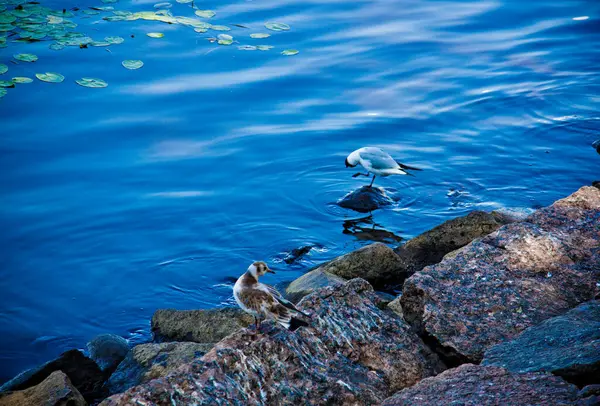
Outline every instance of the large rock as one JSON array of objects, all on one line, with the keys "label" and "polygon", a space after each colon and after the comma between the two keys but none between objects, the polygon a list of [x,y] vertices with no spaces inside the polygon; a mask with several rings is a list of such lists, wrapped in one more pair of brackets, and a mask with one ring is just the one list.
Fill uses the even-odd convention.
[{"label": "large rock", "polygon": [[219,308],[221,309],[198,310],[185,310],[163,309],[157,310],[152,317],[151,328],[155,338],[158,341],[189,341],[199,343],[215,343],[235,331],[243,327],[246,327],[254,322],[253,317],[237,308]]},{"label": "large rock", "polygon": [[68,377],[60,371],[55,371],[44,380],[37,385],[24,390],[14,392],[0,393],[0,406],[86,406],[87,404],[83,397],[72,384]]},{"label": "large rock", "polygon": [[23,390],[39,384],[56,371],[61,371],[67,375],[72,383],[89,404],[103,398],[107,395],[103,387],[106,377],[95,362],[77,350],[73,349],[65,352],[56,359],[22,373],[0,387],[0,392]]},{"label": "large rock", "polygon": [[172,342],[157,344],[151,343],[138,345],[134,347],[120,364],[118,368],[111,376],[107,383],[109,391],[112,394],[123,392],[132,387],[156,378],[162,377],[184,364],[192,362],[193,360],[201,358],[213,345],[207,344],[201,344],[189,342]]},{"label": "large rock", "polygon": [[367,213],[386,206],[394,204],[394,200],[388,196],[383,188],[375,187],[369,187],[368,185],[360,188],[349,193],[336,203],[341,207],[353,210],[362,213]]},{"label": "large rock", "polygon": [[285,290],[285,296],[291,301],[295,303],[305,296],[320,288],[328,286],[332,286],[334,287],[343,285],[346,281],[345,279],[319,269],[316,269],[305,274],[288,285]]},{"label": "large rock", "polygon": [[581,385],[596,383],[600,385],[600,302],[592,301],[583,304],[563,315],[549,319],[536,326],[528,328],[514,340],[499,344],[486,351],[482,364],[487,365],[499,366],[514,372],[536,372],[540,371],[549,372],[564,377],[567,381]]},{"label": "large rock", "polygon": [[600,276],[600,190],[592,187],[584,187],[569,197],[531,215],[526,222],[509,224],[489,235],[464,247],[454,258],[444,260],[417,273],[406,281],[401,301],[404,317],[418,332],[432,340],[438,350],[454,361],[481,361],[484,352],[494,345],[514,338],[525,329],[552,317],[562,314],[581,303],[593,299],[598,289],[596,284]]},{"label": "large rock", "polygon": [[86,344],[91,358],[97,363],[101,370],[111,373],[116,369],[119,364],[125,357],[129,351],[129,344],[124,338],[114,334],[102,334],[97,336]]},{"label": "large rock", "polygon": [[437,376],[425,379],[410,388],[405,389],[384,401],[382,406],[398,406],[417,405],[421,406],[458,405],[482,406],[513,405],[542,405],[546,406],[561,405],[574,405],[578,399],[578,391],[577,387],[549,374],[537,373],[515,374],[498,367],[485,367],[476,365],[466,364],[457,368],[448,370]]},{"label": "large rock", "polygon": [[444,368],[439,360],[405,324],[391,312],[378,309],[379,298],[368,283],[361,279],[355,279],[338,288],[323,288],[300,301],[299,307],[311,315],[310,326],[291,332],[269,322],[264,324],[263,331],[255,338],[248,329],[239,330],[219,343],[198,362],[187,365],[165,377],[131,389],[123,394],[114,396],[104,401],[102,406],[133,404],[199,404],[280,405],[317,404],[340,405],[344,404],[369,405],[378,404],[391,393],[414,384],[424,378],[438,373]]}]

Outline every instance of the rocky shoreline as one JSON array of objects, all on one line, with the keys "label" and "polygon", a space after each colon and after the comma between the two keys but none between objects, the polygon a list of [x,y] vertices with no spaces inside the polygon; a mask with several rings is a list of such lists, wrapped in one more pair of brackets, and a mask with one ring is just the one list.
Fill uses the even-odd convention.
[{"label": "rocky shoreline", "polygon": [[[312,318],[309,326],[293,333],[267,322],[258,337],[245,328],[254,321],[238,309],[183,311],[165,309],[156,311],[151,321],[155,341],[130,348],[125,340],[113,335],[101,335],[88,344],[89,357],[74,349],[37,368],[27,371],[0,387],[0,406],[27,405],[166,405],[211,404],[267,405],[300,404],[364,405],[434,405],[447,404],[476,405],[594,405],[600,401],[600,186],[585,186],[569,196],[522,218],[500,213],[475,212],[447,222],[393,249],[377,242],[316,267],[288,285],[284,293]],[[393,289],[403,292],[396,297],[382,292]]]}]

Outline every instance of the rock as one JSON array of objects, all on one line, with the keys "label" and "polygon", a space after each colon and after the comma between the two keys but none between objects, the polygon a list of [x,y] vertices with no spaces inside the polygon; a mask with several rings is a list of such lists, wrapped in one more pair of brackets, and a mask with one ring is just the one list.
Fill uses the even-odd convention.
[{"label": "rock", "polygon": [[72,384],[68,377],[60,371],[55,371],[40,383],[27,389],[14,392],[0,393],[0,406],[86,406],[87,404],[83,397]]},{"label": "rock", "polygon": [[388,303],[387,307],[395,313],[404,320],[404,317],[401,302],[401,296],[400,296],[389,303]]},{"label": "rock", "polygon": [[574,309],[562,315],[546,320],[540,324],[529,328],[513,340],[499,344],[491,348],[485,353],[482,365],[499,366],[513,372],[550,372],[580,386],[595,383],[600,383],[600,302],[592,301],[580,305]]},{"label": "rock", "polygon": [[123,392],[132,387],[156,378],[163,377],[180,366],[202,357],[213,346],[209,344],[202,344],[187,342],[172,342],[157,344],[152,343],[137,345],[131,350],[123,362],[121,362],[117,370],[112,374],[107,383],[109,391],[112,394]]},{"label": "rock", "polygon": [[405,389],[384,401],[382,406],[393,406],[416,405],[422,406],[457,405],[483,406],[490,405],[542,405],[546,406],[561,405],[573,405],[578,400],[577,387],[549,374],[539,373],[518,374],[509,372],[499,367],[483,366],[465,364],[457,368],[448,370],[437,376],[425,379],[410,388]]},{"label": "rock", "polygon": [[268,322],[264,323],[262,332],[255,338],[248,329],[240,330],[220,342],[199,361],[187,365],[164,377],[133,388],[123,394],[113,396],[103,402],[102,406],[133,404],[229,404],[249,405],[268,404],[286,405],[309,404],[343,405],[358,404],[367,405],[378,404],[391,393],[414,384],[423,378],[439,373],[444,367],[439,360],[407,326],[391,312],[378,309],[379,299],[369,284],[361,279],[355,279],[338,288],[329,287],[323,288],[304,298],[298,306],[311,316],[311,325],[292,332]]},{"label": "rock", "polygon": [[362,213],[367,213],[386,206],[392,205],[395,201],[388,196],[383,188],[364,186],[347,194],[340,200],[337,203],[340,207],[350,209]]},{"label": "rock", "polygon": [[78,390],[88,403],[92,403],[97,400],[104,398],[106,394],[103,387],[106,376],[100,369],[96,363],[78,350],[73,349],[65,352],[56,359],[37,367],[24,372],[3,385],[0,389],[0,392],[21,390],[29,388],[39,384],[56,371],[61,371],[67,375],[75,388]]},{"label": "rock", "polygon": [[306,245],[308,246],[304,246],[292,249],[284,258],[283,261],[287,264],[293,264],[311,251],[314,246],[312,245]]},{"label": "rock", "polygon": [[596,149],[597,153],[600,154],[600,139],[592,143],[592,147]]},{"label": "rock", "polygon": [[292,302],[296,303],[305,296],[320,288],[328,286],[340,286],[344,284],[346,280],[337,276],[319,269],[314,269],[316,270],[310,271],[299,278],[290,283],[285,290],[285,296]]},{"label": "rock", "polygon": [[389,305],[388,304],[396,299],[396,296],[393,295],[389,293],[378,291],[374,293],[380,298],[382,307],[380,308],[384,308]]},{"label": "rock", "polygon": [[255,322],[252,316],[237,308],[219,308],[221,309],[199,310],[185,310],[163,309],[157,310],[152,317],[151,328],[155,338],[158,341],[189,341],[199,343],[215,343],[235,331],[242,327],[246,327]]},{"label": "rock", "polygon": [[506,225],[495,232],[462,248],[455,257],[426,268],[409,278],[405,283],[401,301],[405,319],[452,363],[480,362],[486,350],[496,344],[513,339],[524,330],[554,316],[562,314],[581,303],[593,299],[598,289],[596,283],[600,277],[600,190],[592,187],[584,187],[571,196],[533,214],[524,222]]},{"label": "rock", "polygon": [[592,186],[597,188],[600,189],[600,181],[594,181],[593,183],[592,181]]},{"label": "rock", "polygon": [[110,374],[116,369],[119,364],[125,357],[129,351],[129,344],[124,338],[114,334],[102,334],[97,336],[86,344],[91,358],[97,363],[101,370],[106,371]]}]

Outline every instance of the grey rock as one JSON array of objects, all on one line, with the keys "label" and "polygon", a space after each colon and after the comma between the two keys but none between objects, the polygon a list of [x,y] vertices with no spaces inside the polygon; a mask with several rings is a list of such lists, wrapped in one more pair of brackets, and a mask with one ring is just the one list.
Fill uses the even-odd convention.
[{"label": "grey rock", "polygon": [[112,372],[125,357],[129,351],[129,344],[124,338],[114,334],[102,334],[97,336],[89,342],[87,344],[87,348],[91,358],[97,363],[101,370]]},{"label": "grey rock", "polygon": [[138,345],[134,347],[108,380],[107,385],[111,394],[123,392],[132,387],[149,381],[153,379],[165,376],[179,367],[202,357],[206,352],[212,348],[212,344],[201,344],[189,342],[171,342],[157,344],[151,343]]},{"label": "grey rock", "polygon": [[319,269],[314,269],[316,270],[310,271],[292,282],[285,288],[285,296],[292,302],[296,303],[305,296],[320,288],[328,286],[340,286],[344,284],[346,280],[337,276]]},{"label": "grey rock", "polygon": [[404,316],[401,301],[401,296],[395,299],[389,303],[388,303],[387,307],[399,316],[404,320]]},{"label": "grey rock", "polygon": [[52,373],[41,382],[35,386],[20,391],[0,393],[0,406],[86,406],[87,404],[83,397],[72,384],[68,377],[62,371],[56,371]]},{"label": "grey rock", "polygon": [[513,340],[496,345],[491,348],[485,353],[482,365],[500,366],[513,372],[550,372],[580,386],[585,384],[600,383],[600,302],[592,301],[580,305],[574,309],[562,315],[546,320],[540,324],[527,329]]},{"label": "grey rock", "polygon": [[353,210],[362,213],[367,213],[378,209],[387,206],[394,204],[394,200],[390,197],[387,194],[383,188],[364,186],[349,193],[336,203],[341,207]]},{"label": "grey rock", "polygon": [[592,143],[592,147],[595,148],[599,155],[600,153],[600,139]]},{"label": "grey rock", "polygon": [[219,308],[221,309],[197,310],[185,310],[163,309],[157,310],[152,317],[151,328],[155,338],[158,341],[189,341],[199,343],[215,343],[242,327],[246,327],[254,322],[253,317],[237,308]]}]

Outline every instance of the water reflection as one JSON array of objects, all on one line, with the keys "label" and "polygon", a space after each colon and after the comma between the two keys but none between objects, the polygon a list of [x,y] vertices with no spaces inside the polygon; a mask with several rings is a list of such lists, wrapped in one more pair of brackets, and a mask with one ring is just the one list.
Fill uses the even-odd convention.
[{"label": "water reflection", "polygon": [[386,229],[381,225],[374,221],[373,215],[368,216],[355,219],[344,220],[343,224],[343,234],[351,235],[359,240],[366,241],[381,242],[391,244],[401,242],[403,238]]}]

